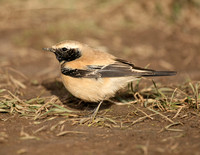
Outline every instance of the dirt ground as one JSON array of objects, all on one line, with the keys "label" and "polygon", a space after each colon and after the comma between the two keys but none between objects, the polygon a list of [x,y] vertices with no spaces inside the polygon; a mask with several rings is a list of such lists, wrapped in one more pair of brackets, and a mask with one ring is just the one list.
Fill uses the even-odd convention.
[{"label": "dirt ground", "polygon": [[[85,121],[97,104],[93,103],[80,103],[67,92],[61,82],[58,62],[52,54],[42,51],[42,47],[48,47],[60,41],[68,39],[83,42],[111,53],[119,57],[130,61],[139,66],[152,68],[158,70],[175,70],[179,73],[174,77],[153,78],[159,86],[168,87],[172,89],[180,88],[185,90],[184,84],[189,81],[199,83],[200,76],[200,2],[193,0],[189,1],[185,0],[181,1],[166,0],[165,2],[155,1],[137,1],[125,0],[97,1],[88,0],[87,2],[78,0],[58,1],[30,1],[9,1],[1,0],[0,6],[0,102],[3,106],[3,99],[7,100],[11,96],[15,102],[6,112],[0,105],[0,155],[10,155],[19,154],[30,155],[57,154],[145,154],[189,154],[200,155],[200,116],[199,109],[187,105],[189,98],[183,99],[183,103],[178,103],[178,109],[157,107],[153,110],[136,100],[135,104],[125,105],[117,105],[105,102],[98,113],[96,122],[88,124]],[[45,102],[39,103],[41,107],[51,101],[65,108],[76,112],[49,113],[46,115],[36,115],[43,110],[43,114],[49,109],[38,108],[36,112],[28,111],[22,113],[24,106],[20,107],[17,103],[26,103],[35,98],[42,98]],[[151,80],[143,79],[139,88],[139,92],[144,88],[149,88],[152,84]],[[200,96],[197,92],[197,106]],[[176,98],[184,98],[182,95]],[[37,107],[34,103],[32,108]]]}]

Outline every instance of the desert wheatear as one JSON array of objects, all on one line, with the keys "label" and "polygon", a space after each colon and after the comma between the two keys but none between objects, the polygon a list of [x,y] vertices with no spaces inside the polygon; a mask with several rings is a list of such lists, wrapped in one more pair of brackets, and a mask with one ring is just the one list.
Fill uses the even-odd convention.
[{"label": "desert wheatear", "polygon": [[76,97],[88,102],[100,102],[95,114],[96,115],[97,111],[103,100],[106,100],[114,96],[116,92],[120,89],[124,87],[130,82],[142,77],[165,76],[171,76],[177,73],[174,71],[157,71],[150,69],[146,69],[138,67],[131,63],[125,60],[120,59],[110,54],[91,47],[85,44],[75,41],[68,40],[59,43],[49,48],[45,48],[43,49],[54,53],[61,66],[61,74],[62,80],[66,88],[70,93]]}]

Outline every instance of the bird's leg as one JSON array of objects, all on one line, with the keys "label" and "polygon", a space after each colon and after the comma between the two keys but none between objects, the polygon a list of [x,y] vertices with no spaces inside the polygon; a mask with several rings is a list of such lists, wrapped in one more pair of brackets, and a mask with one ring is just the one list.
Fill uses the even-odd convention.
[{"label": "bird's leg", "polygon": [[94,112],[91,116],[91,118],[92,122],[95,118],[101,105],[103,102],[103,100],[101,101],[100,102],[94,111]]}]

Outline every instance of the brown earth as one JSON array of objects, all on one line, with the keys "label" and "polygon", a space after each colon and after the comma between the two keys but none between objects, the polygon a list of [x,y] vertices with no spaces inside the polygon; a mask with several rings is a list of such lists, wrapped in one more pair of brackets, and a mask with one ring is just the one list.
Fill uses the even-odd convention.
[{"label": "brown earth", "polygon": [[[81,112],[81,116],[88,115],[96,105],[87,103],[79,105],[72,102],[68,103],[66,99],[70,95],[64,88],[59,79],[59,66],[54,56],[49,53],[45,53],[41,49],[52,45],[57,42],[66,39],[77,40],[105,50],[119,57],[133,62],[138,66],[144,67],[150,64],[149,68],[160,70],[178,70],[177,77],[170,77],[154,78],[155,82],[174,88],[176,84],[180,85],[187,80],[196,81],[200,81],[200,21],[198,20],[200,16],[199,7],[191,5],[188,0],[181,4],[181,11],[171,9],[175,6],[174,1],[169,0],[164,3],[149,1],[150,2],[114,1],[109,2],[91,1],[85,3],[81,1],[77,1],[59,2],[54,0],[50,3],[30,0],[25,2],[16,1],[12,3],[9,1],[0,1],[1,6],[0,16],[2,20],[0,22],[0,88],[9,90],[21,99],[26,100],[38,97],[49,97],[56,96],[62,101],[65,107]],[[147,108],[140,104],[118,106],[113,104],[105,104],[100,109],[98,116],[100,118],[106,114],[106,117],[113,118],[117,123],[106,120],[110,123],[89,125],[78,123],[77,118],[72,115],[69,116],[53,115],[35,120],[31,117],[18,114],[0,113],[0,155],[27,154],[41,155],[46,154],[152,154],[192,154],[196,155],[200,154],[200,115],[196,108],[183,108],[177,118],[172,118],[177,114],[177,110],[169,110],[161,112],[163,115],[153,113]],[[130,123],[146,116],[142,111],[149,115],[154,114],[151,118],[145,118],[126,128],[126,122]],[[8,80],[10,76],[23,84],[22,87],[13,85],[12,81]],[[149,87],[149,80],[142,80],[144,86]]]}]

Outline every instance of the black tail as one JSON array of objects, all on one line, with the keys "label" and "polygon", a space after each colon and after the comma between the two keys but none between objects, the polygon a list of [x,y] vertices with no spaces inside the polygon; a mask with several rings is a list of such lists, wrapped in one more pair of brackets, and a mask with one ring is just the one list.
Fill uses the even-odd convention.
[{"label": "black tail", "polygon": [[144,72],[144,73],[143,75],[141,71],[141,76],[145,77],[158,76],[173,76],[177,74],[177,72],[175,71],[153,71],[149,72]]}]

